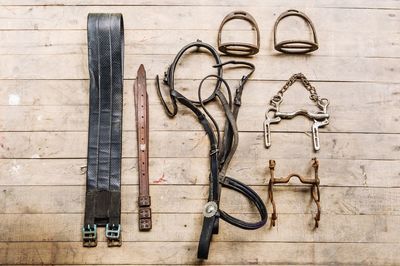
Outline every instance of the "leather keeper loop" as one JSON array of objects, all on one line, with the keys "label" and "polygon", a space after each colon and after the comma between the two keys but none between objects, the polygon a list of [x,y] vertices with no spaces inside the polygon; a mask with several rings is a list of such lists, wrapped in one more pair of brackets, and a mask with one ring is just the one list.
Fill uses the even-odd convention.
[{"label": "leather keeper loop", "polygon": [[139,219],[151,218],[151,208],[147,207],[142,207],[144,208],[139,208]]},{"label": "leather keeper loop", "polygon": [[[296,10],[288,10],[281,14],[276,21],[274,27],[274,46],[275,50],[283,53],[292,54],[303,54],[315,51],[319,48],[318,42],[314,25],[308,16],[301,12]],[[285,18],[290,16],[296,16],[301,18],[308,24],[311,29],[312,35],[312,40],[285,40],[277,43],[277,28],[280,22]]]},{"label": "leather keeper loop", "polygon": [[139,201],[139,207],[149,207],[151,204],[151,197],[149,196],[139,196],[138,203]]},{"label": "leather keeper loop", "polygon": [[[249,56],[257,54],[259,52],[260,44],[260,34],[258,26],[253,16],[251,16],[248,12],[242,11],[235,11],[228,14],[223,20],[220,25],[218,33],[217,44],[219,51],[223,53],[228,55],[241,56]],[[248,21],[256,33],[256,44],[237,42],[229,42],[221,43],[221,37],[223,28],[226,23],[235,19],[239,19],[243,20]]]},{"label": "leather keeper loop", "polygon": [[151,229],[152,228],[152,224],[151,219],[140,219],[139,222],[139,230],[142,231],[147,231]]}]

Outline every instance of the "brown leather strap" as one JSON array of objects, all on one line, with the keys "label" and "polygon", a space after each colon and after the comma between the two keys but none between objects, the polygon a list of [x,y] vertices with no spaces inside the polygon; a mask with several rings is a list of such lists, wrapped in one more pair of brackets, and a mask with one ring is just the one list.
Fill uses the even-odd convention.
[{"label": "brown leather strap", "polygon": [[139,186],[139,196],[138,200],[139,210],[139,231],[147,231],[152,228],[151,213],[151,201],[149,193],[149,122],[148,101],[148,97],[146,89],[146,73],[143,65],[140,65],[137,73],[137,77],[133,87],[135,101],[136,111],[137,140],[138,142],[138,164]]}]

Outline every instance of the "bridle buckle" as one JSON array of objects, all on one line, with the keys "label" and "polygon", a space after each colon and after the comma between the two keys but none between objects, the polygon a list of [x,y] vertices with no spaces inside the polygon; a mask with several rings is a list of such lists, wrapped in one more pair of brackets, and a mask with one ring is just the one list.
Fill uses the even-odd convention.
[{"label": "bridle buckle", "polygon": [[97,225],[95,224],[92,226],[88,224],[89,225],[83,226],[82,230],[83,246],[86,247],[93,247],[97,246]]},{"label": "bridle buckle", "polygon": [[110,227],[110,224],[106,224],[105,233],[106,237],[108,241],[108,245],[109,247],[116,246],[121,246],[122,242],[121,241],[121,225],[119,224],[112,224]]}]

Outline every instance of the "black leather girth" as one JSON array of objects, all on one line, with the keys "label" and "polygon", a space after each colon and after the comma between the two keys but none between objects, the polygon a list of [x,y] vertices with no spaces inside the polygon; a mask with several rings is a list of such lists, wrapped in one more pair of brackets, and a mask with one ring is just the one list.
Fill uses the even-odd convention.
[{"label": "black leather girth", "polygon": [[121,202],[121,164],[122,142],[123,72],[124,37],[122,14],[88,14],[88,52],[90,83],[90,103],[87,172],[86,197],[85,214],[83,230],[83,246],[88,247],[93,247],[97,245],[97,226],[106,226],[106,236],[108,240],[108,246],[121,246],[120,222]]}]

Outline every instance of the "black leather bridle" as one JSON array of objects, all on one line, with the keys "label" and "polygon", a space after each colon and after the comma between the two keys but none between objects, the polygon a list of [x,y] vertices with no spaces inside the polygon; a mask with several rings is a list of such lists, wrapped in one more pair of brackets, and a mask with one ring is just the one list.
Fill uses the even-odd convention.
[{"label": "black leather bridle", "polygon": [[[169,88],[169,92],[172,108],[170,108],[164,99],[161,92],[158,75],[156,78],[156,86],[159,96],[167,114],[171,117],[175,116],[178,110],[177,105],[177,101],[190,109],[197,117],[208,137],[210,142],[210,161],[209,192],[208,201],[204,207],[203,215],[204,215],[203,225],[200,237],[198,249],[198,259],[207,259],[209,251],[212,235],[218,233],[219,223],[219,218],[237,227],[248,230],[253,230],[264,226],[267,220],[267,211],[264,203],[257,193],[245,184],[230,177],[226,176],[226,171],[238,145],[238,131],[236,122],[241,102],[241,96],[245,84],[255,69],[254,65],[248,62],[238,61],[229,61],[222,63],[217,51],[210,45],[200,41],[196,41],[183,47],[179,52],[165,74],[164,82]],[[190,100],[175,89],[175,71],[179,61],[183,54],[193,47],[198,49],[202,48],[209,52],[214,58],[216,63],[214,66],[217,70],[217,74],[207,76],[202,79],[198,88],[198,100]],[[260,216],[260,220],[256,222],[247,222],[234,217],[220,209],[219,206],[222,186],[237,191],[249,199],[256,207]],[[252,69],[250,73],[242,77],[233,100],[230,87],[223,77],[223,65],[235,65]],[[219,126],[206,108],[206,104],[217,99],[224,109],[226,119],[222,139],[220,136]],[[216,79],[216,84],[214,89],[210,96],[205,99],[202,98],[202,87],[205,81],[212,78]],[[228,94],[228,100],[220,87],[223,84]]]}]

